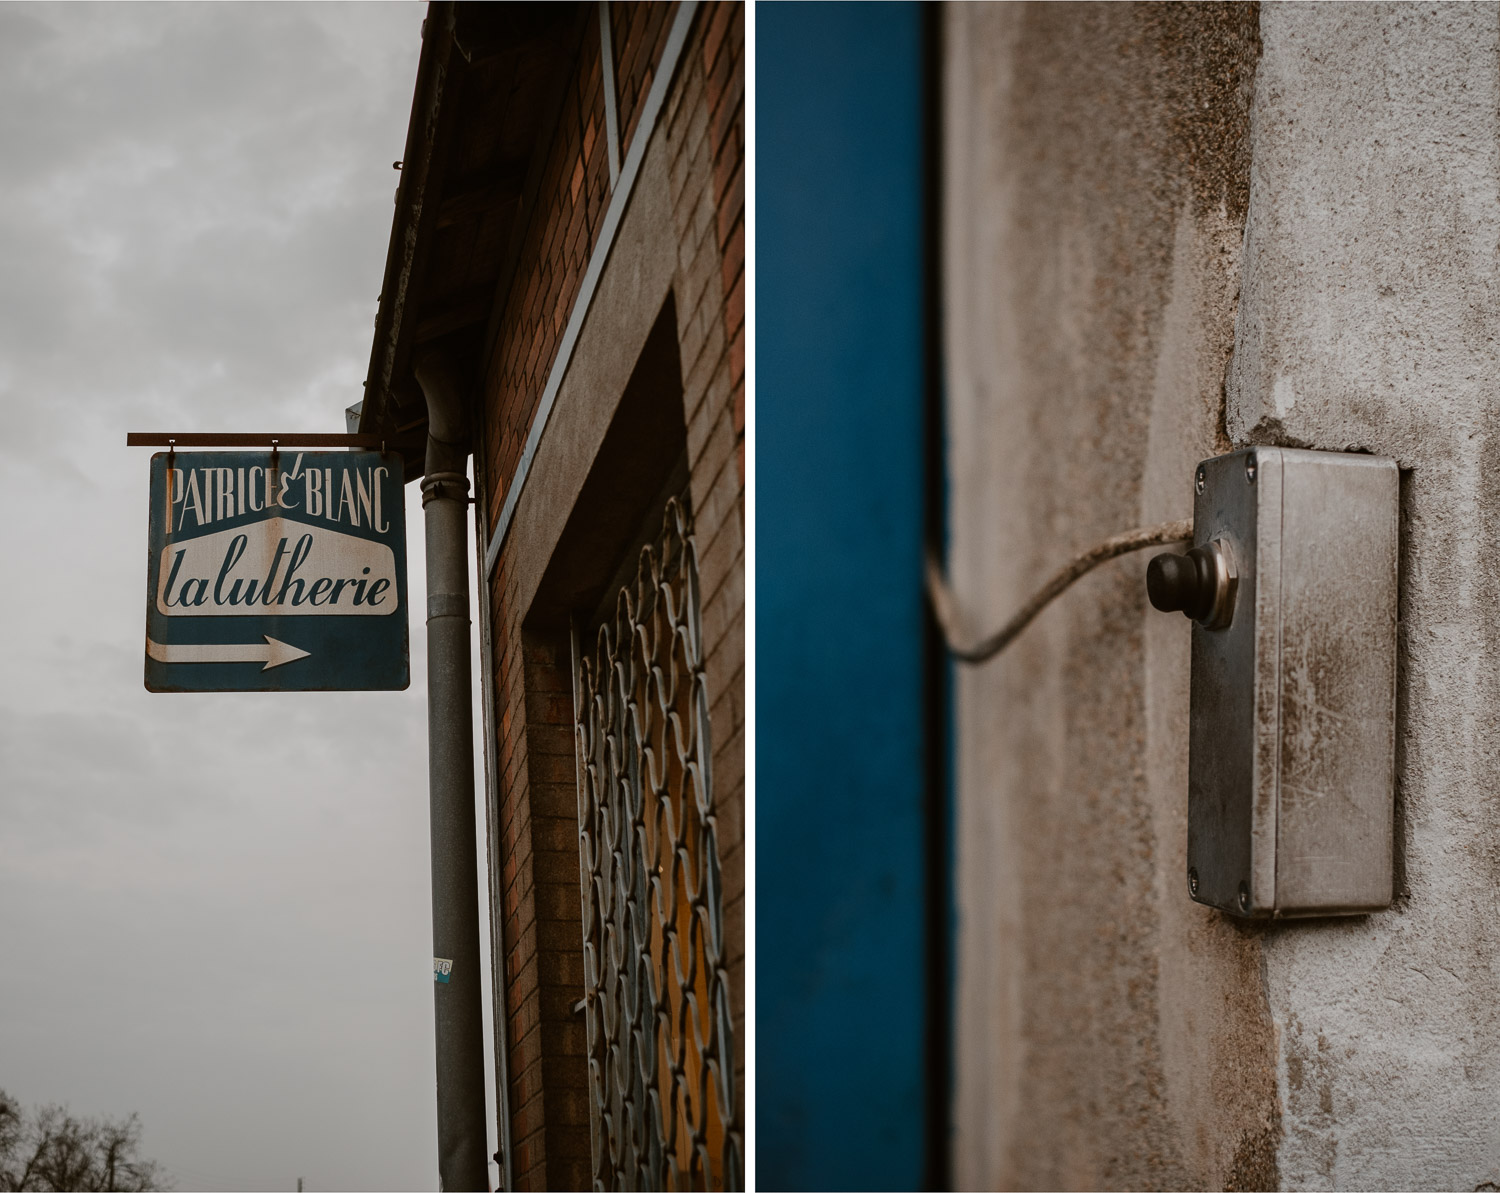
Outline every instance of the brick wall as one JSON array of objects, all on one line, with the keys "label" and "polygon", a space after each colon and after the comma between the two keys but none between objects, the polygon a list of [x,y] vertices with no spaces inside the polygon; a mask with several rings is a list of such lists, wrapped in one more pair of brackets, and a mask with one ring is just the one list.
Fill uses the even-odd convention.
[{"label": "brick wall", "polygon": [[700,19],[707,25],[702,49],[712,155],[718,239],[722,260],[724,324],[729,348],[729,362],[739,481],[744,482],[744,402],[745,344],[744,295],[745,234],[744,217],[744,5],[722,2],[710,5]]},{"label": "brick wall", "polygon": [[[737,1043],[738,1113],[743,1121],[744,1014],[743,617],[744,240],[743,223],[743,7],[712,3],[699,8],[656,132],[666,135],[678,268],[674,282],[711,707],[714,776]],[[509,541],[490,580],[498,801],[490,833],[498,908],[504,1030],[509,1052],[513,1175],[518,1188],[586,1188],[590,1159],[583,1017],[571,1010],[582,994],[576,783],[571,725],[570,658],[566,633],[524,628],[515,560]],[[583,21],[576,72],[567,92],[485,378],[482,452],[490,526],[499,515],[598,236],[610,195],[598,21]],[[637,132],[642,104],[657,73],[676,6],[619,3],[610,10],[623,156]]]},{"label": "brick wall", "polygon": [[[498,842],[500,937],[494,947],[504,959],[497,1023],[503,1014],[509,1059],[513,1179],[519,1189],[588,1187],[591,1161],[583,1020],[571,1008],[582,995],[576,801],[567,644],[522,634],[510,558],[502,553],[491,583],[497,769],[501,799],[490,837]],[[494,524],[515,471],[610,201],[599,21],[584,19],[575,70],[566,90],[486,376],[483,444],[489,524]]]},{"label": "brick wall", "polygon": [[489,367],[486,402],[489,407],[484,448],[490,469],[489,516],[493,526],[519,461],[535,411],[556,358],[561,338],[599,235],[610,194],[599,22],[595,18],[583,20],[577,68],[568,88],[527,229]]},{"label": "brick wall", "polygon": [[699,555],[703,629],[713,742],[713,777],[724,884],[726,936],[731,943],[728,957],[738,1051],[739,1111],[743,1115],[744,976],[744,718],[743,243],[743,6],[736,4],[703,5],[665,112],[672,205],[678,234],[677,306],[695,533]]},{"label": "brick wall", "polygon": [[591,1149],[587,1093],[585,1021],[573,1006],[583,994],[583,963],[580,948],[580,893],[569,638],[564,633],[523,632],[521,652],[525,750],[504,790],[524,791],[527,797],[517,805],[502,868],[505,885],[506,971],[510,977],[513,1163],[513,1172],[520,1188],[588,1188]]},{"label": "brick wall", "polygon": [[618,96],[617,100],[622,160],[632,143],[642,107],[660,61],[667,34],[676,15],[678,4],[614,3],[610,10]]}]

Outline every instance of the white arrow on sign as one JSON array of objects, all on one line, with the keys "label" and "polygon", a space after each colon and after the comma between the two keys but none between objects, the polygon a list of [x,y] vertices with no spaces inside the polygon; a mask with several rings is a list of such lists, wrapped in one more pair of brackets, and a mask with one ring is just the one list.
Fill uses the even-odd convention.
[{"label": "white arrow on sign", "polygon": [[151,658],[164,663],[199,663],[264,662],[263,671],[311,655],[309,651],[302,650],[264,634],[264,644],[159,644],[147,637],[147,652]]}]

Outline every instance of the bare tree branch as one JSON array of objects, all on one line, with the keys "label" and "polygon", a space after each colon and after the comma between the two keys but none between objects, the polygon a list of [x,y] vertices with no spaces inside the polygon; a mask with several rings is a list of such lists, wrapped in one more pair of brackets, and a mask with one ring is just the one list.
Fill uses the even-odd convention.
[{"label": "bare tree branch", "polygon": [[159,1164],[138,1155],[141,1128],[135,1113],[123,1119],[74,1118],[63,1106],[46,1105],[28,1116],[18,1101],[0,1089],[0,1193],[58,1193],[63,1190],[93,1193],[134,1193],[171,1188]]}]

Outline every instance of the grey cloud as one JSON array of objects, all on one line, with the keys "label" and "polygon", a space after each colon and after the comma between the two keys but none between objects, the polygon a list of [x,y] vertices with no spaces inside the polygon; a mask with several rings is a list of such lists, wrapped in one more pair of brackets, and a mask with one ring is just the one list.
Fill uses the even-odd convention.
[{"label": "grey cloud", "polygon": [[[84,1114],[142,1112],[147,1146],[188,1188],[309,1187],[415,1187],[432,1181],[431,997],[421,617],[413,617],[413,690],[403,693],[167,697],[142,690],[147,452],[122,447],[126,430],[342,429],[342,408],[360,397],[420,39],[421,3],[378,5],[0,5],[0,505],[0,577],[0,909],[0,1083],[29,1101],[66,1100]],[[421,531],[412,526],[410,584],[421,590]]]},{"label": "grey cloud", "polygon": [[[398,39],[415,49],[417,8],[383,6],[360,10],[373,29],[351,34],[349,14],[317,6],[174,6],[0,8],[13,68],[0,73],[0,250],[8,264],[0,289],[0,398],[26,406],[63,399],[90,408],[160,409],[163,386],[185,411],[238,411],[268,396],[306,424],[336,416],[306,409],[308,372],[335,375],[339,406],[358,400],[389,225],[410,85],[388,85],[413,59],[389,51]],[[24,418],[0,444],[11,455],[50,449]]]}]

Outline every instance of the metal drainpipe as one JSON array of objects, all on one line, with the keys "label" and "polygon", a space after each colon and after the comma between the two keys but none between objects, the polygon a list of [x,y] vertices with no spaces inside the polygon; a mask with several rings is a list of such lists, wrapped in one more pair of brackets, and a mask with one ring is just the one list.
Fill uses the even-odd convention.
[{"label": "metal drainpipe", "polygon": [[434,957],[452,962],[447,983],[435,981],[436,1082],[440,1189],[489,1191],[483,1052],[481,975],[473,761],[467,535],[468,483],[465,466],[469,450],[468,419],[461,385],[446,361],[426,358],[414,370],[427,402],[429,431],[422,491],[426,545],[432,900]]}]

